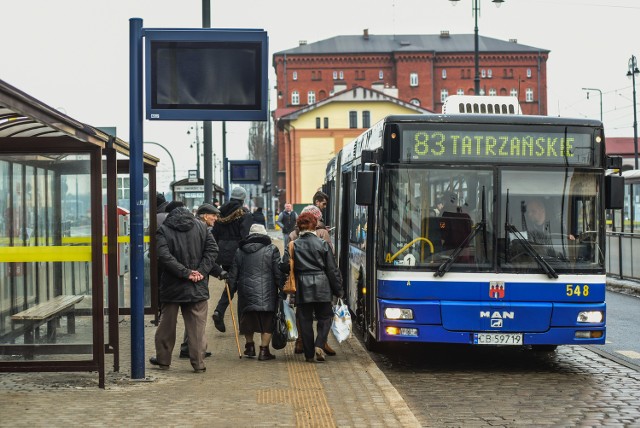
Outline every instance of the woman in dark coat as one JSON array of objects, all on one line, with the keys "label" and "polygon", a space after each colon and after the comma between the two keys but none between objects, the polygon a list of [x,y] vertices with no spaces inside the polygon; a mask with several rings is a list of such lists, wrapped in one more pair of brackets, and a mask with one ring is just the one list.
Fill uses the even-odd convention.
[{"label": "woman in dark coat", "polygon": [[[323,349],[327,341],[333,316],[331,302],[333,296],[342,297],[343,293],[341,276],[337,267],[333,253],[328,243],[317,236],[315,232],[317,224],[317,218],[309,212],[304,212],[298,218],[296,224],[299,230],[299,237],[293,243],[294,273],[296,277],[296,290],[295,299],[297,308],[296,313],[302,338],[306,362],[314,362],[314,354],[317,361],[325,361],[325,354]],[[290,254],[286,247],[280,266],[281,272],[289,272]],[[313,323],[314,313],[317,320],[317,335],[314,341]]]},{"label": "woman in dark coat", "polygon": [[263,225],[255,224],[251,226],[249,236],[241,242],[228,275],[228,283],[232,292],[238,291],[238,310],[240,314],[240,333],[244,334],[246,341],[244,355],[251,357],[256,356],[254,340],[253,336],[255,332],[261,333],[261,344],[258,359],[262,361],[276,358],[269,352],[269,346],[273,330],[275,311],[281,276],[278,266],[280,255],[278,248],[273,244]]}]

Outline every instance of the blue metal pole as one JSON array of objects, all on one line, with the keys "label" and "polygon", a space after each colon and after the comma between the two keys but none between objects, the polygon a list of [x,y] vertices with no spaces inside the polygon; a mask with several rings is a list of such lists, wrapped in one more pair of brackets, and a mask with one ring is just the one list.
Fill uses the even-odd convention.
[{"label": "blue metal pole", "polygon": [[143,118],[142,93],[143,71],[142,46],[142,18],[130,18],[130,25],[130,152],[130,262],[131,340],[131,379],[141,379],[145,377],[144,350],[144,271],[143,210],[144,206],[143,195]]}]

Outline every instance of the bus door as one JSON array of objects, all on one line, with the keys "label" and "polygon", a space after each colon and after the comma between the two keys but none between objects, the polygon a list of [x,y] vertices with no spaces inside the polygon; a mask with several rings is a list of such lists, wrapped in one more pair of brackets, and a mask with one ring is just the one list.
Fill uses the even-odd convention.
[{"label": "bus door", "polygon": [[351,173],[347,172],[342,175],[342,199],[340,202],[341,209],[340,230],[335,229],[337,234],[336,239],[340,249],[336,248],[339,257],[338,262],[339,267],[343,280],[344,295],[347,300],[347,303],[353,307],[355,302],[355,295],[352,296],[351,289],[349,282],[349,236],[348,225],[350,224],[349,211],[351,206],[350,199],[352,183],[351,182]]}]

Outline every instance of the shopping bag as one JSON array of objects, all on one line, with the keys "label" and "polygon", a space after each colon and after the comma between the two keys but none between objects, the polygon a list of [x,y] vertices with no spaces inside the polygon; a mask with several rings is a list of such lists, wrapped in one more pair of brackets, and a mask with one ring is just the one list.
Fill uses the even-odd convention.
[{"label": "shopping bag", "polygon": [[348,306],[340,299],[338,299],[337,304],[333,306],[334,315],[331,330],[336,339],[339,343],[347,339],[351,335],[352,325],[350,312]]},{"label": "shopping bag", "polygon": [[283,305],[284,313],[288,331],[288,341],[294,341],[298,338],[298,334],[294,310],[293,310],[287,300],[283,300]]},{"label": "shopping bag", "polygon": [[285,317],[284,308],[284,300],[279,297],[276,312],[274,318],[274,328],[271,343],[274,349],[282,349],[286,346],[288,339],[289,331]]}]

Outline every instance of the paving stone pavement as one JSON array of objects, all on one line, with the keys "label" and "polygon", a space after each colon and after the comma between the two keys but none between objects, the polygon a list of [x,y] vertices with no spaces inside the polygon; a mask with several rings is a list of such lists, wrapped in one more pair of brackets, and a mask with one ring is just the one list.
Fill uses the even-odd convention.
[{"label": "paving stone pavement", "polygon": [[[272,351],[278,357],[271,361],[259,361],[255,358],[239,358],[230,313],[225,313],[226,333],[217,332],[210,320],[207,327],[207,337],[213,356],[206,359],[207,371],[201,374],[194,373],[188,359],[179,359],[177,345],[170,370],[162,371],[147,363],[144,381],[130,380],[130,326],[128,317],[120,323],[121,363],[120,373],[113,372],[113,355],[106,354],[106,389],[98,389],[98,373],[0,373],[0,426],[99,426],[116,425],[139,426],[276,426],[323,427],[420,426],[413,414],[354,336],[339,345],[330,334],[330,344],[339,354],[324,363],[305,363],[303,355],[294,355],[292,342],[284,350]],[[144,330],[146,359],[155,354],[153,341],[156,328],[147,316]],[[210,280],[211,297],[209,309],[210,315],[223,289],[223,283],[215,279]],[[178,337],[182,334],[182,320],[179,316]],[[240,345],[244,349],[244,340],[241,336]]]}]

